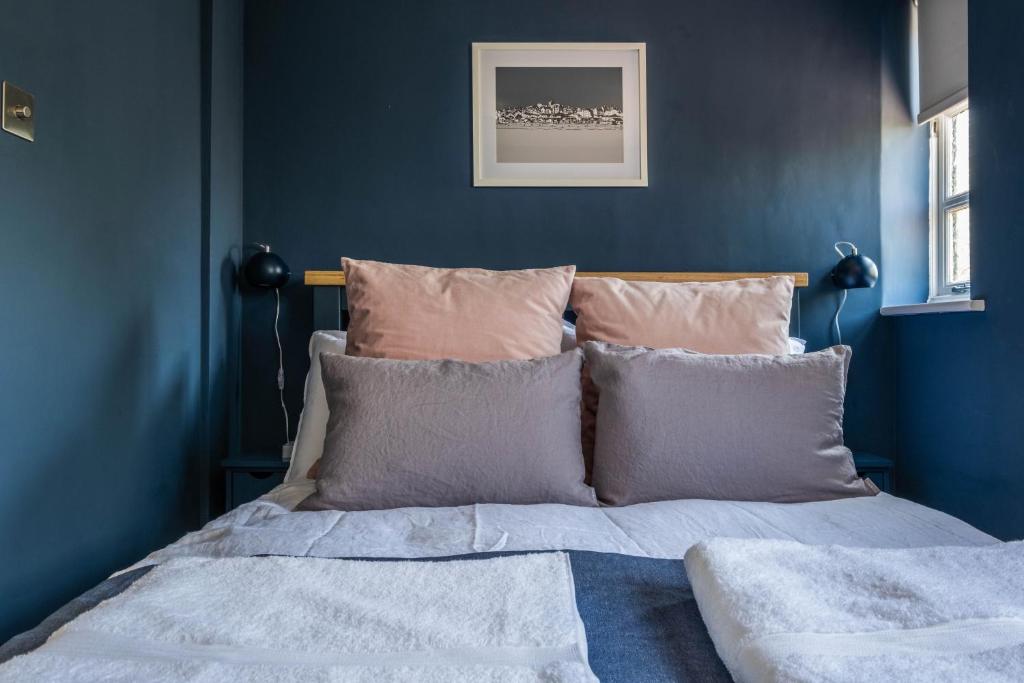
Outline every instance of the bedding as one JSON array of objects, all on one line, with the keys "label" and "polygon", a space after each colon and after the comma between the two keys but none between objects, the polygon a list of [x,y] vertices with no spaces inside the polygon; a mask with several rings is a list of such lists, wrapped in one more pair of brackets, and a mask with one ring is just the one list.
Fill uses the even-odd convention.
[{"label": "bedding", "polygon": [[[680,559],[691,545],[716,536],[784,539],[817,544],[841,543],[863,547],[980,546],[997,543],[993,538],[948,515],[889,495],[790,505],[697,500],[659,502],[616,508],[594,508],[559,505],[478,505],[450,508],[413,508],[356,512],[290,512],[315,489],[312,481],[283,484],[260,500],[242,505],[115,576],[0,650],[0,661],[35,648],[61,624],[124,589],[151,567],[180,558],[217,558],[274,555],[331,558],[444,558],[482,553],[566,550],[571,558],[578,610],[585,624],[590,666],[602,681],[721,681],[730,680],[704,629]],[[198,619],[217,619],[216,615],[200,612]]]},{"label": "bedding", "polygon": [[562,317],[568,302],[575,266],[528,270],[492,271],[472,268],[452,269],[382,263],[347,259],[342,259],[346,280],[346,291],[350,320],[347,332],[347,351],[348,355],[411,360],[448,358],[477,362],[531,358],[555,355],[560,352],[562,336]]},{"label": "bedding", "polygon": [[[323,452],[323,445],[329,413],[324,391],[319,359],[319,353],[345,354],[346,333],[342,331],[315,331],[312,336],[309,345],[309,350],[311,365],[305,381],[304,404],[298,425],[292,460],[285,478],[286,483],[302,477],[316,479],[319,473],[319,460]],[[562,320],[562,338],[560,349],[562,353],[576,349],[575,326],[570,322]]]},{"label": "bedding", "polygon": [[[680,560],[661,560],[613,554],[570,551],[560,555],[569,557],[576,611],[584,627],[582,642],[591,670],[605,683],[622,682],[636,683],[662,681],[705,683],[725,683],[731,678],[715,651],[701,619]],[[65,620],[43,626],[0,649],[0,663],[19,654],[33,653]],[[91,608],[121,593],[154,568],[150,565],[105,581],[103,595],[83,596]],[[26,670],[52,666],[56,647],[38,651],[43,657],[22,658],[6,668],[0,664],[0,681]],[[512,553],[487,553],[409,562],[428,566],[427,572],[443,571],[451,561],[464,565],[476,561],[520,555]],[[292,655],[292,642],[299,641],[294,649],[311,650],[308,640],[277,630],[272,651]],[[250,605],[263,602],[251,599],[253,589],[246,575],[230,586],[246,591],[250,598],[234,608],[235,619],[252,618]],[[569,671],[547,668],[545,681],[557,681]],[[213,669],[224,680],[237,677],[237,670]],[[505,584],[492,575],[482,586],[485,595],[492,586]],[[277,591],[276,583],[262,590],[289,597],[293,590]],[[376,571],[395,560],[383,560],[365,564]],[[406,618],[404,611],[385,615],[390,623]],[[425,671],[421,669],[405,679],[423,680]],[[502,673],[530,674],[528,670],[506,668]],[[218,636],[220,643],[232,640],[233,632]],[[282,608],[286,612],[296,611],[291,601]],[[351,669],[346,669],[344,680],[351,680]],[[480,680],[480,668],[472,671]],[[138,648],[134,641],[127,646]]]},{"label": "bedding", "polygon": [[874,496],[795,504],[701,500],[664,501],[621,507],[586,507],[552,504],[530,505],[480,504],[456,507],[379,510],[356,512],[333,511],[292,513],[293,508],[316,490],[313,481],[282,485],[261,499],[241,506],[150,555],[135,566],[165,562],[174,557],[216,557],[270,554],[321,557],[439,557],[484,552],[552,550],[578,550],[680,560],[691,545],[715,536],[796,540],[802,543],[896,548],[942,545],[983,545],[996,540],[948,514],[884,493]]},{"label": "bedding", "polygon": [[292,482],[313,474],[308,478],[316,479],[316,466],[323,453],[325,435],[329,413],[320,365],[320,357],[322,353],[344,354],[347,340],[346,333],[342,331],[315,331],[310,339],[309,348],[310,367],[305,380],[303,408],[299,420],[290,463],[284,481]]},{"label": "bedding", "polygon": [[869,481],[858,478],[851,453],[844,445],[842,424],[846,377],[851,351],[843,345],[803,355],[707,355],[676,349],[652,349],[587,342],[584,347],[591,378],[601,395],[591,481],[601,502],[618,505],[673,499],[754,500],[791,503],[875,494],[879,490]]},{"label": "bedding", "polygon": [[575,325],[572,323],[563,319],[562,322],[562,337],[560,347],[560,351],[563,352],[569,351],[577,346]]},{"label": "bedding", "polygon": [[1007,543],[986,547],[940,547],[884,550],[830,546],[809,546],[789,541],[718,538],[697,544],[686,553],[685,564],[699,608],[720,656],[738,683],[782,681],[793,682],[889,680],[935,682],[1024,680],[1024,543]]},{"label": "bedding", "polygon": [[585,484],[579,432],[580,372],[583,354],[576,348],[563,354],[533,360],[468,363],[457,361],[405,361],[324,354],[320,359],[330,416],[315,494],[299,507],[303,510],[343,509],[359,510],[468,504],[474,502],[597,505],[593,490]]},{"label": "bedding", "polygon": [[[378,562],[279,557],[173,560],[136,579],[129,587],[64,626],[43,646],[0,667],[1,681],[186,680],[362,681],[399,680],[436,681],[543,681],[547,683],[588,683],[596,680],[588,665],[585,632],[576,607],[575,590],[568,555],[560,552],[444,562]],[[216,619],[196,618],[204,614],[216,614]]]},{"label": "bedding", "polygon": [[[316,480],[319,471],[318,462],[323,452],[323,443],[329,411],[325,399],[319,362],[320,353],[344,354],[347,341],[346,332],[338,330],[321,330],[313,333],[309,343],[310,369],[305,379],[303,408],[298,424],[291,463],[285,477],[285,482],[291,482],[303,477]],[[570,351],[577,346],[576,329],[574,324],[563,319],[560,352]],[[788,340],[789,353],[796,354],[804,353],[806,341],[791,336]]]},{"label": "bedding", "polygon": [[573,283],[570,303],[577,316],[576,322],[578,342],[601,341],[624,345],[664,348],[682,347],[703,353],[732,354],[758,353],[779,355],[789,353],[789,322],[795,281],[789,275],[716,282],[673,283],[626,281],[615,278],[577,278]]}]

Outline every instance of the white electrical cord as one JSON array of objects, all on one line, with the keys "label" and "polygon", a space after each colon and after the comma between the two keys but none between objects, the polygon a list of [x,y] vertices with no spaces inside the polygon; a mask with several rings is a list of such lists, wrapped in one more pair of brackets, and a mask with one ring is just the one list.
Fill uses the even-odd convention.
[{"label": "white electrical cord", "polygon": [[289,442],[290,434],[289,418],[284,398],[284,388],[283,351],[278,326],[280,311],[280,297],[279,290],[275,288],[276,305],[275,310],[274,327],[275,337],[278,349],[279,361],[279,368],[277,378],[280,402],[284,417],[286,435],[285,438],[285,443]]},{"label": "white electrical cord", "polygon": [[834,249],[841,258],[845,258],[847,255],[840,249],[840,245],[848,245],[851,249],[851,255],[856,255],[858,252],[856,245],[850,242],[846,241],[839,241],[834,244]]},{"label": "white electrical cord", "polygon": [[[841,292],[841,298],[833,319],[833,325],[836,333],[838,344],[842,346],[842,339],[839,321],[840,314],[846,301],[848,291],[844,288]],[[834,249],[841,259],[845,259],[848,255],[844,253],[840,247],[843,245],[849,246],[851,252],[850,255],[856,255],[858,252],[856,245],[847,241],[839,241],[834,244]]]},{"label": "white electrical cord", "polygon": [[843,289],[841,292],[841,298],[834,317],[833,322],[839,345],[843,345],[839,321],[839,317],[847,298],[847,290]]}]

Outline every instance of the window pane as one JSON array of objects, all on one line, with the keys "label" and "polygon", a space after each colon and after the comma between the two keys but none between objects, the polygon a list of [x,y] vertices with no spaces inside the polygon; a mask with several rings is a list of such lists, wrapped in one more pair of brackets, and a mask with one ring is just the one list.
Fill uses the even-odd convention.
[{"label": "window pane", "polygon": [[947,268],[946,278],[949,284],[970,282],[970,210],[967,205],[948,212],[946,218],[947,238],[946,242]]},{"label": "window pane", "polygon": [[949,128],[947,158],[948,162],[947,172],[948,176],[947,180],[948,196],[954,196],[969,190],[970,177],[969,160],[969,110],[965,110],[950,118]]}]

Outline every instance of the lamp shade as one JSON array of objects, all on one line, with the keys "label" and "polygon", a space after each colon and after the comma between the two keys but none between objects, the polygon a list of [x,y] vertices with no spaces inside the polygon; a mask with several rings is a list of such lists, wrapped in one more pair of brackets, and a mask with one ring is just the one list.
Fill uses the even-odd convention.
[{"label": "lamp shade", "polygon": [[[831,278],[836,287],[844,290],[860,288],[869,288],[875,286],[879,274],[877,266],[871,259],[859,253],[855,245],[848,242],[840,242],[835,245],[836,250],[842,258],[835,266],[831,273]],[[852,250],[850,254],[843,254],[839,246],[844,244],[849,246]]]},{"label": "lamp shade", "polygon": [[270,251],[270,246],[261,244],[259,250],[249,258],[245,265],[244,271],[246,280],[251,286],[266,288],[280,288],[288,282],[291,273],[289,267],[281,257]]}]

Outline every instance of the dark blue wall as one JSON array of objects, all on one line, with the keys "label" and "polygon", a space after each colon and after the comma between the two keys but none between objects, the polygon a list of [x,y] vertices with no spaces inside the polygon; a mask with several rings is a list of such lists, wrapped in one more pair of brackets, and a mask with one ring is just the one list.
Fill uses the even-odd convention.
[{"label": "dark blue wall", "polygon": [[37,97],[37,142],[30,144],[0,132],[0,204],[3,208],[0,289],[6,293],[0,409],[4,472],[0,480],[0,543],[5,559],[0,568],[0,640],[33,623],[61,602],[180,533],[197,519],[197,433],[200,383],[200,237],[199,12],[197,3],[116,1],[69,3],[55,0],[7,4],[0,28],[0,76],[28,88]]},{"label": "dark blue wall", "polygon": [[[564,1],[393,3],[253,0],[246,5],[245,142],[245,238],[271,242],[296,271],[337,268],[340,255],[436,265],[507,268],[572,263],[589,270],[807,270],[813,285],[804,297],[803,332],[814,348],[827,344],[836,294],[824,280],[835,259],[831,245],[840,238],[855,241],[867,255],[879,256],[880,19],[878,3],[814,0]],[[647,42],[650,187],[645,189],[487,189],[471,187],[470,44],[474,41],[642,41]],[[890,434],[882,360],[887,340],[877,317],[881,291],[853,291],[844,316],[844,340],[855,345],[847,423],[851,445],[887,452]],[[271,297],[254,295],[243,304],[243,446],[248,451],[276,451],[283,438],[276,391]],[[299,411],[311,318],[311,293],[297,279],[284,290],[283,324],[293,429]]]},{"label": "dark blue wall", "polygon": [[1024,228],[1019,200],[1024,181],[1024,83],[1019,70],[1024,61],[1024,2],[991,0],[969,3],[969,70],[971,121],[972,296],[986,300],[986,313],[918,316],[892,320],[896,418],[894,432],[901,490],[910,497],[952,513],[1002,538],[1024,537],[1024,421],[1020,417],[1024,379],[1024,318],[1021,307],[1019,254],[1024,250]]},{"label": "dark blue wall", "polygon": [[[240,4],[216,0],[222,21],[215,22],[211,2],[96,0],[86,3],[35,0],[28,3],[6,3],[0,29],[0,77],[28,88],[37,98],[37,141],[31,144],[0,132],[0,287],[7,303],[0,344],[0,427],[3,474],[0,478],[0,641],[36,623],[59,604],[196,525],[202,512],[201,484],[213,476],[209,461],[222,455],[214,441],[228,432],[225,375],[238,334],[229,327],[233,282],[222,270],[225,257],[238,252],[240,226]],[[220,54],[219,70],[212,69],[213,54]]]}]

